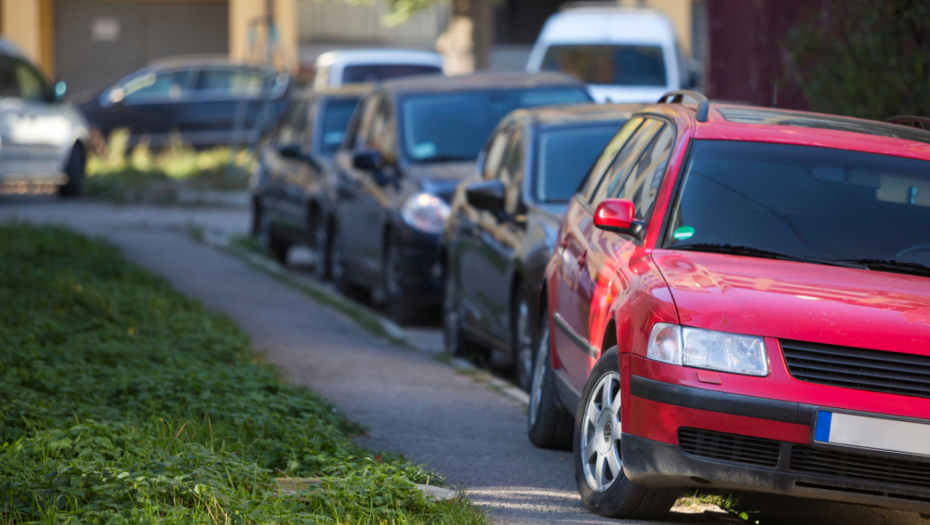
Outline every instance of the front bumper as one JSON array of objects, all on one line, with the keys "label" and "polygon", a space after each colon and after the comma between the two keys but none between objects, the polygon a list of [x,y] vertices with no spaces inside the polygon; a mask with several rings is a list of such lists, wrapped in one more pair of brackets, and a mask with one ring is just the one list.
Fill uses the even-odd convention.
[{"label": "front bumper", "polygon": [[930,459],[881,457],[873,454],[811,447],[809,438],[817,407],[813,405],[741,395],[666,383],[632,375],[629,380],[632,407],[622,440],[623,469],[632,481],[651,487],[695,487],[709,489],[753,491],[871,505],[930,514]]}]

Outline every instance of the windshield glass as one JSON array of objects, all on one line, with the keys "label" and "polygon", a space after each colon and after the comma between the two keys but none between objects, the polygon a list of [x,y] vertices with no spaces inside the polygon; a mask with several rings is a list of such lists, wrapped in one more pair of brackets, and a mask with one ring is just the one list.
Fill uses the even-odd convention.
[{"label": "windshield glass", "polygon": [[650,86],[667,86],[666,71],[662,48],[658,46],[636,45],[585,44],[583,45],[551,45],[547,50],[540,69],[548,71],[561,71],[574,75],[589,84],[603,85]]},{"label": "windshield glass", "polygon": [[353,100],[339,100],[331,101],[325,106],[321,131],[322,135],[321,146],[321,151],[325,154],[334,153],[339,147],[343,141],[349,123],[359,101],[357,98]]},{"label": "windshield glass", "polygon": [[416,95],[406,97],[402,103],[402,121],[405,153],[413,162],[463,161],[474,160],[486,141],[502,118],[515,109],[558,104],[583,103],[591,101],[586,91],[580,88],[538,88],[532,89],[477,91]]},{"label": "windshield glass", "polygon": [[439,66],[399,64],[368,64],[364,65],[356,65],[346,66],[343,70],[342,84],[357,83],[373,83],[385,80],[407,76],[423,74],[434,74],[443,72]]},{"label": "windshield glass", "polygon": [[535,183],[535,194],[537,201],[545,203],[554,203],[567,202],[577,191],[579,184],[591,166],[623,123],[618,122],[609,124],[544,131],[539,136]]},{"label": "windshield glass", "polygon": [[832,260],[864,258],[913,262],[930,265],[930,162],[876,154],[803,146],[723,141],[698,141],[694,144],[666,243],[667,247],[699,243],[745,245],[795,256]]}]

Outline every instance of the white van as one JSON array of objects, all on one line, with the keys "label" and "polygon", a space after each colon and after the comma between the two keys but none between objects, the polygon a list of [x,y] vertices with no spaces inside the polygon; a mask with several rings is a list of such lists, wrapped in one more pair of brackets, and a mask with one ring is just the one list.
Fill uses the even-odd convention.
[{"label": "white van", "polygon": [[591,95],[598,102],[628,103],[655,102],[666,92],[692,86],[688,69],[671,22],[662,14],[654,10],[605,5],[599,6],[578,6],[565,9],[549,17],[531,53],[526,69],[530,73],[545,71],[562,71],[576,76],[588,84]]},{"label": "white van", "polygon": [[438,53],[427,51],[396,49],[353,49],[326,52],[318,57],[315,63],[316,75],[314,82],[314,89],[321,91],[338,87],[346,84],[371,83],[404,76],[424,74],[438,74],[443,72],[443,58]]}]

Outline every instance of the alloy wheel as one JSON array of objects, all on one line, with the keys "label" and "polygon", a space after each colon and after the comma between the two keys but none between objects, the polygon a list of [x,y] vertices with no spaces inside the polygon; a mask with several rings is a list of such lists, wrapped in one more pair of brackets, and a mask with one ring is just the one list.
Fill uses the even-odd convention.
[{"label": "alloy wheel", "polygon": [[621,430],[620,415],[621,396],[619,373],[609,372],[600,378],[591,394],[586,407],[582,424],[579,448],[581,456],[581,463],[588,485],[597,492],[604,492],[621,476],[622,468],[620,449]]}]

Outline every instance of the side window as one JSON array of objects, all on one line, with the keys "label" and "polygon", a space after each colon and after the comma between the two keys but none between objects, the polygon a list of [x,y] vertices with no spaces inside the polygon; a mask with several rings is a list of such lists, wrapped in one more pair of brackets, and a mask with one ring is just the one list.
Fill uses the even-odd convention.
[{"label": "side window", "polygon": [[388,97],[382,96],[380,102],[374,112],[368,128],[367,139],[367,144],[372,148],[380,152],[387,162],[393,162],[395,159],[395,137],[391,103]]},{"label": "side window", "polygon": [[367,99],[363,104],[360,122],[356,134],[355,147],[370,147],[369,139],[370,135],[369,130],[376,111],[379,107],[384,97],[382,94],[376,94]]},{"label": "side window", "polygon": [[637,160],[644,149],[660,130],[663,124],[660,120],[647,119],[637,131],[626,143],[609,168],[589,202],[593,208],[608,196],[616,196],[619,185],[630,168]]},{"label": "side window", "polygon": [[657,194],[664,178],[676,137],[675,129],[671,126],[666,125],[661,132],[649,145],[644,151],[615,196],[633,201],[635,208],[635,218],[639,220],[648,220],[655,204]]},{"label": "side window", "polygon": [[28,100],[42,100],[44,97],[45,86],[42,77],[29,65],[22,61],[16,61],[14,68],[14,74],[21,98]]},{"label": "side window", "polygon": [[499,174],[501,163],[510,140],[512,129],[508,127],[498,131],[493,140],[488,148],[481,177],[485,180],[490,180],[496,178]]},{"label": "side window", "polygon": [[519,205],[523,179],[524,153],[523,134],[521,128],[516,127],[513,132],[507,149],[507,153],[502,163],[502,167],[500,171],[500,179],[506,185],[505,206],[505,211],[512,214],[516,212]]},{"label": "side window", "polygon": [[585,180],[581,184],[581,192],[585,199],[590,202],[597,187],[604,174],[615,158],[618,153],[633,133],[637,130],[645,119],[638,117],[628,121],[608,144],[587,175]]},{"label": "side window", "polygon": [[260,72],[243,69],[227,69],[209,68],[202,71],[199,78],[197,88],[198,94],[226,98],[242,98],[257,97],[262,94],[264,77]]},{"label": "side window", "polygon": [[128,102],[159,101],[176,100],[187,94],[193,77],[193,72],[189,69],[159,72],[148,72],[130,79],[121,86],[123,98]]},{"label": "side window", "polygon": [[283,114],[280,123],[277,140],[279,145],[288,145],[297,143],[299,140],[299,131],[305,117],[307,104],[306,100],[297,99],[292,101]]}]

